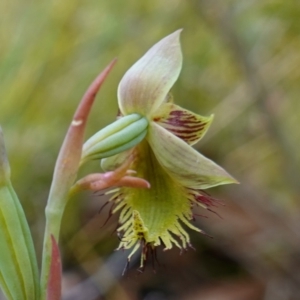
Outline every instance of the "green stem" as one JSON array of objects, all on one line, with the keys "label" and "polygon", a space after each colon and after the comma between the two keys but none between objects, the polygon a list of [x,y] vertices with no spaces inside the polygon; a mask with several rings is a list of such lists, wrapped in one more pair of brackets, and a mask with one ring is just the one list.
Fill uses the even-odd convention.
[{"label": "green stem", "polygon": [[[41,300],[46,300],[46,292],[48,283],[50,266],[51,262],[52,245],[51,238],[52,234],[58,242],[60,231],[61,223],[64,211],[64,207],[56,208],[51,207],[47,205],[46,210],[46,221],[44,238],[43,251],[42,263],[41,278],[41,289],[42,293]],[[67,202],[60,199],[62,203],[63,202]]]}]

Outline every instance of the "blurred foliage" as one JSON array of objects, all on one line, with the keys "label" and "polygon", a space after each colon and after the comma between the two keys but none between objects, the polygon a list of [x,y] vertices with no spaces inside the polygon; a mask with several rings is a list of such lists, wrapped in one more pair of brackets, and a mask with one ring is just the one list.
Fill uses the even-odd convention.
[{"label": "blurred foliage", "polygon": [[[189,282],[195,290],[200,281],[220,279],[220,276],[208,275],[201,260],[206,258],[201,251],[203,247],[222,254],[222,261],[229,261],[230,268],[220,262],[220,272],[225,280],[232,272],[238,277],[239,271],[234,271],[237,265],[264,286],[264,295],[245,299],[299,299],[300,264],[299,209],[300,178],[299,161],[300,69],[300,3],[295,0],[227,0],[164,0],[127,1],[113,0],[61,1],[1,0],[0,5],[0,123],[3,128],[12,169],[13,182],[27,214],[40,256],[44,219],[44,209],[57,153],[76,106],[88,85],[107,63],[117,56],[119,61],[100,92],[88,124],[87,137],[115,119],[117,108],[117,85],[125,71],[155,42],[179,28],[183,28],[182,45],[184,56],[183,70],[172,91],[175,101],[182,106],[204,115],[215,113],[215,119],[210,131],[197,148],[224,167],[240,181],[242,185],[215,189],[209,192],[225,200],[226,206],[216,210],[225,219],[209,214],[209,219],[197,218],[197,223],[216,238],[211,240],[193,235],[193,243],[198,251],[178,260],[178,250],[173,250],[163,257],[172,268],[178,263],[181,267],[179,274],[166,277],[165,288],[179,293],[155,299],[197,299],[185,295],[176,284]],[[86,272],[102,267],[101,258],[109,257],[118,240],[109,236],[117,222],[110,221],[106,227],[101,228],[107,213],[96,214],[105,200],[83,195],[72,202],[66,215],[63,242],[66,264],[71,267],[78,266]],[[146,299],[151,273],[137,279],[134,284],[137,294],[128,291],[132,283],[113,283],[116,288],[111,299]],[[82,260],[76,257],[76,247],[85,248]],[[98,170],[96,163],[82,171]],[[193,268],[201,270],[203,266],[203,273],[191,275]],[[178,279],[181,272],[191,272],[182,279]],[[85,268],[83,262],[93,264],[93,269]],[[215,275],[216,264],[212,263],[211,267]],[[188,264],[181,263],[189,259]]]}]

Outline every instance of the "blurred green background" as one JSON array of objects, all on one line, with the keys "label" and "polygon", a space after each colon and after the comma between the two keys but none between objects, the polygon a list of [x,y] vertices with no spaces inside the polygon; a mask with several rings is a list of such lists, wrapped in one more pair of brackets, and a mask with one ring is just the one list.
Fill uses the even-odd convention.
[{"label": "blurred green background", "polygon": [[[241,185],[216,188],[209,191],[213,196],[223,200],[226,205],[217,209],[218,216],[205,211],[198,211],[209,218],[197,217],[196,224],[215,238],[190,233],[196,251],[190,250],[180,256],[178,248],[167,252],[158,251],[159,265],[155,266],[156,273],[152,271],[151,261],[143,274],[137,273],[138,262],[132,263],[125,277],[120,277],[128,254],[114,251],[119,241],[113,232],[118,223],[115,216],[102,228],[109,210],[98,212],[106,199],[83,193],[69,205],[63,223],[61,245],[64,263],[64,299],[109,299],[260,300],[281,300],[300,299],[300,181],[300,127],[300,2],[277,0],[152,0],[136,1],[105,0],[69,1],[0,0],[0,123],[3,129],[12,169],[13,183],[21,199],[33,233],[37,251],[40,258],[44,221],[44,210],[55,160],[65,133],[77,104],[91,81],[114,57],[118,57],[118,62],[100,92],[88,123],[87,137],[114,120],[117,112],[117,86],[125,71],[157,41],[179,28],[184,28],[181,39],[184,58],[182,73],[171,92],[177,104],[203,115],[215,114],[215,119],[207,135],[195,148],[221,165],[240,181]],[[81,173],[100,169],[97,162],[86,167]]]}]

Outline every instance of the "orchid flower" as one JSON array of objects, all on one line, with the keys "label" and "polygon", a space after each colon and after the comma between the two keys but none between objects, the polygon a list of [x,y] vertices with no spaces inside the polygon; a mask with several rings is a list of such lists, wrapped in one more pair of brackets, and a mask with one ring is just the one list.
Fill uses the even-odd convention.
[{"label": "orchid flower", "polygon": [[[238,182],[222,168],[195,150],[192,146],[202,138],[211,124],[213,116],[204,117],[182,108],[173,103],[169,92],[179,75],[182,64],[182,55],[179,38],[181,30],[178,30],[157,43],[139,60],[126,72],[118,87],[118,100],[120,115],[118,122],[124,121],[133,116],[138,120],[143,120],[143,125],[134,127],[137,133],[128,140],[138,136],[139,140],[113,155],[97,156],[96,138],[89,140],[86,144],[83,151],[84,160],[88,156],[92,158],[108,157],[101,160],[102,167],[105,171],[113,172],[125,165],[130,170],[131,184],[122,184],[122,177],[118,178],[117,190],[110,200],[114,204],[113,212],[120,212],[118,233],[122,231],[123,235],[118,249],[132,249],[128,259],[141,247],[142,251],[141,262],[142,268],[147,255],[147,249],[162,245],[167,249],[171,249],[173,245],[183,249],[190,245],[190,238],[185,228],[203,232],[190,223],[193,218],[192,208],[197,205],[208,209],[214,200],[202,191],[215,186]],[[150,185],[140,184],[141,179],[146,180]],[[128,179],[128,172],[124,174]],[[101,180],[101,185],[106,187]],[[133,180],[137,182],[136,187]]]}]

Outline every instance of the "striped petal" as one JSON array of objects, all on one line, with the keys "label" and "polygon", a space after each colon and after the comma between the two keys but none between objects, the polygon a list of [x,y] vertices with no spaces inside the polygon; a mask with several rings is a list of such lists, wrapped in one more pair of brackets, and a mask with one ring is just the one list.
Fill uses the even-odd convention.
[{"label": "striped petal", "polygon": [[164,103],[157,112],[153,114],[152,120],[172,133],[189,144],[192,145],[196,143],[204,136],[208,129],[213,119],[213,115],[206,117],[198,115],[179,106],[172,103]]},{"label": "striped petal", "polygon": [[207,158],[202,155],[190,146],[167,130],[152,121],[149,127],[148,140],[151,147],[159,163],[167,170],[169,174],[185,187],[195,189],[206,189],[215,186],[224,184],[237,183],[237,181],[233,178],[222,168]]},{"label": "striped petal", "polygon": [[134,113],[139,113],[143,115],[149,115],[159,107],[164,100],[173,84],[177,79],[181,69],[182,63],[182,56],[179,39],[181,30],[179,30],[166,37],[153,46],[148,52],[129,69],[124,76],[121,81],[118,88],[118,95],[119,107],[123,115]]}]

